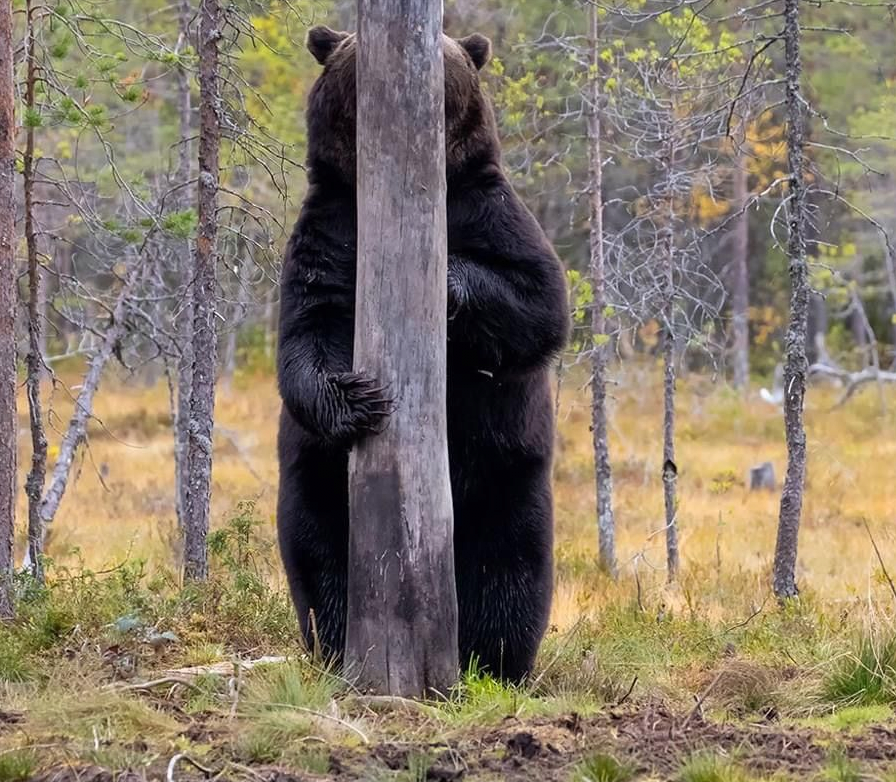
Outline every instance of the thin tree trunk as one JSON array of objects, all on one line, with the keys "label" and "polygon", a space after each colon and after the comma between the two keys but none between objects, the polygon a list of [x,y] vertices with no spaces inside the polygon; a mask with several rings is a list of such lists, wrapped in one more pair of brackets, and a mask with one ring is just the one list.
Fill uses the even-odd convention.
[{"label": "thin tree trunk", "polygon": [[734,243],[733,251],[732,288],[733,372],[733,384],[735,388],[746,389],[749,385],[749,323],[748,318],[749,296],[749,215],[747,210],[748,200],[750,196],[748,188],[748,172],[746,166],[746,159],[742,157],[734,167],[734,202],[742,211],[734,227],[733,235]]},{"label": "thin tree trunk", "polygon": [[[188,462],[190,407],[193,365],[192,359],[193,321],[192,271],[191,267],[192,249],[190,240],[185,240],[180,248],[179,271],[179,285],[183,298],[176,320],[176,331],[178,335],[177,392],[174,421],[176,493],[176,509],[179,529],[184,532],[190,471]],[[191,176],[192,145],[190,141],[192,134],[192,120],[191,91],[189,74],[184,64],[179,64],[176,71],[180,142],[177,178],[179,209],[186,209],[191,205],[191,188],[187,186]],[[190,32],[189,28],[193,11],[190,0],[182,0],[179,4],[179,15],[180,37],[178,50],[182,52],[189,44]]]},{"label": "thin tree trunk", "polygon": [[218,48],[223,20],[218,0],[200,0],[199,57],[200,111],[198,205],[198,233],[194,255],[193,305],[193,368],[190,409],[188,462],[190,471],[184,544],[184,576],[187,581],[204,581],[208,574],[207,536],[209,528],[217,346],[216,320],[217,201],[218,197],[220,134],[219,52]]},{"label": "thin tree trunk", "polygon": [[15,255],[15,95],[13,68],[13,19],[12,0],[0,0],[0,620],[9,619],[14,613],[13,579],[14,559],[14,538],[17,480],[17,418],[16,401],[17,379],[16,335],[17,283]]},{"label": "thin tree trunk", "polygon": [[[884,238],[884,260],[886,271],[889,292],[891,299],[891,339],[895,349],[896,347],[896,248],[885,233]],[[894,367],[896,367],[896,351],[894,351]]]},{"label": "thin tree trunk", "polygon": [[382,693],[417,696],[431,692],[447,693],[458,676],[457,607],[453,551],[453,515],[448,463],[446,410],[447,262],[442,0],[360,0],[357,64],[357,145],[358,255],[354,369],[373,375],[397,393],[396,408],[384,433],[362,442],[351,454],[349,472],[350,516],[346,663],[363,684]]},{"label": "thin tree trunk", "polygon": [[806,468],[806,437],[803,417],[807,367],[806,344],[809,301],[809,286],[805,236],[806,226],[806,192],[804,176],[804,107],[801,92],[801,77],[799,0],[784,0],[785,67],[789,180],[789,228],[788,249],[791,290],[789,323],[785,341],[786,351],[784,373],[784,413],[788,460],[781,500],[774,566],[773,589],[779,600],[797,596],[796,569],[798,541]]},{"label": "thin tree trunk", "polygon": [[590,44],[588,111],[590,234],[590,271],[593,294],[592,315],[592,427],[595,464],[596,500],[600,567],[615,578],[617,570],[616,560],[612,473],[609,455],[607,416],[607,372],[609,341],[606,326],[605,258],[603,248],[603,225],[601,128],[600,111],[601,95],[599,47],[599,26],[597,3],[591,3],[589,12]]},{"label": "thin tree trunk", "polygon": [[667,566],[667,578],[670,583],[676,579],[679,568],[679,558],[677,516],[677,466],[675,460],[675,394],[676,388],[674,310],[675,300],[675,246],[674,225],[675,221],[674,198],[674,175],[676,148],[674,141],[674,116],[669,116],[666,169],[667,211],[664,238],[662,293],[664,326],[663,353],[664,380],[663,387],[664,412],[663,433],[663,473]]},{"label": "thin tree trunk", "polygon": [[[26,492],[28,499],[28,560],[32,577],[40,584],[44,583],[43,550],[44,537],[40,511],[47,470],[47,444],[41,400],[41,380],[44,358],[41,352],[41,339],[42,327],[40,307],[41,274],[34,212],[35,164],[35,130],[29,123],[26,130],[26,145],[23,162],[24,218],[28,265],[28,317],[29,351],[27,357],[27,390],[32,446],[31,468],[26,481]],[[26,50],[27,72],[25,90],[25,103],[29,113],[34,111],[36,78],[34,8],[30,0],[26,6]]]},{"label": "thin tree trunk", "polygon": [[[141,258],[133,258],[125,282],[119,293],[112,311],[112,323],[103,335],[99,348],[91,360],[74,404],[74,409],[65,434],[62,439],[59,452],[48,487],[40,506],[40,523],[42,534],[46,535],[47,529],[54,519],[66,490],[72,467],[78,448],[86,438],[87,426],[92,415],[93,403],[105,367],[113,355],[117,345],[127,332],[127,312],[130,296],[143,278],[143,270],[140,266]],[[25,565],[33,566],[29,556]]]}]

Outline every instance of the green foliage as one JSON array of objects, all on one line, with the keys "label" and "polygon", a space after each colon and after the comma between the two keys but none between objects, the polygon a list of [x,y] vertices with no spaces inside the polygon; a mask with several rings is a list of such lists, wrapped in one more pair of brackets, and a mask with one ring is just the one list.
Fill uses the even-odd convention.
[{"label": "green foliage", "polygon": [[839,658],[828,675],[825,684],[825,695],[831,702],[855,705],[868,705],[884,703],[893,703],[896,698],[896,636],[868,633],[858,638],[853,648]]},{"label": "green foliage", "polygon": [[37,766],[37,760],[35,752],[29,749],[23,749],[4,752],[0,752],[0,782],[24,782],[32,778]]},{"label": "green foliage", "polygon": [[611,755],[597,752],[588,756],[576,766],[570,778],[570,782],[628,782],[634,778],[634,771],[629,765],[622,763]]},{"label": "green foliage", "polygon": [[687,761],[675,777],[676,782],[759,782],[758,778],[751,775],[729,759],[709,752],[704,752],[697,754]]}]

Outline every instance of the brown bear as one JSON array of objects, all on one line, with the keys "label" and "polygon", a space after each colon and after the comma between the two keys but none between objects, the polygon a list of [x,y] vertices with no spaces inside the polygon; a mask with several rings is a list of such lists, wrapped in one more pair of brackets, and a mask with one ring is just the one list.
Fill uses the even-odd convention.
[{"label": "brown bear", "polygon": [[[552,590],[552,499],[550,479],[554,433],[549,373],[552,360],[565,345],[569,324],[565,278],[560,262],[536,220],[519,199],[502,170],[500,145],[492,108],[479,84],[479,71],[489,61],[491,46],[486,37],[474,35],[458,40],[444,37],[448,246],[448,442],[455,521],[455,561],[461,662],[513,681],[528,675],[548,621]],[[345,638],[348,531],[347,460],[352,443],[387,424],[391,404],[377,379],[352,372],[356,256],[355,115],[355,36],[316,26],[308,35],[308,47],[323,68],[308,100],[308,192],[287,249],[282,272],[278,378],[283,405],[278,445],[280,465],[278,532],[282,557],[306,641],[338,660]]]}]

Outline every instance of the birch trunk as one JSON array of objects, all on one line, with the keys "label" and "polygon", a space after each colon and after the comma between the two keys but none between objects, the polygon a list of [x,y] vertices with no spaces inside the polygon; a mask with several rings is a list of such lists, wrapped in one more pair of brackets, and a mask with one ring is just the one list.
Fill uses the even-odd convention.
[{"label": "birch trunk", "polygon": [[670,117],[669,125],[666,169],[667,187],[667,213],[664,233],[663,274],[663,318],[664,322],[663,359],[664,378],[663,387],[663,474],[667,567],[667,578],[670,583],[678,576],[679,560],[677,517],[677,466],[675,460],[675,393],[676,389],[674,312],[675,290],[674,184],[673,179],[676,149],[674,142],[674,117]]},{"label": "birch trunk", "polygon": [[787,147],[790,187],[788,210],[789,232],[788,242],[789,272],[791,288],[789,322],[785,340],[784,393],[784,415],[788,460],[780,505],[779,520],[774,565],[773,590],[779,600],[798,596],[796,573],[798,542],[806,469],[806,438],[803,415],[807,370],[806,342],[809,304],[809,284],[806,251],[806,191],[804,175],[804,105],[801,93],[801,76],[799,0],[784,0],[785,69],[787,124]]},{"label": "birch trunk", "polygon": [[749,297],[749,218],[747,207],[749,196],[746,160],[743,156],[737,163],[734,170],[734,202],[742,211],[734,227],[734,261],[732,273],[732,320],[733,342],[733,384],[735,388],[746,389],[749,385],[749,321],[748,317]]},{"label": "birch trunk", "polygon": [[589,9],[590,51],[588,90],[589,201],[590,205],[590,272],[593,295],[591,356],[592,362],[592,429],[595,466],[596,500],[600,567],[615,578],[617,570],[613,502],[612,470],[609,457],[607,407],[607,373],[609,336],[606,332],[605,260],[603,246],[603,222],[601,128],[600,110],[601,98],[598,7],[593,2]]},{"label": "birch trunk", "polygon": [[0,0],[0,620],[12,618],[14,611],[13,588],[14,542],[17,478],[17,412],[16,407],[17,373],[15,321],[16,317],[17,283],[15,256],[15,99],[13,53],[13,19],[12,0]]},{"label": "birch trunk", "polygon": [[188,460],[189,466],[189,483],[184,544],[184,576],[187,581],[205,581],[208,574],[207,536],[209,528],[217,348],[216,319],[217,204],[219,177],[220,127],[219,56],[218,48],[223,20],[218,0],[200,0],[199,57],[200,111],[198,205],[198,233],[194,254],[193,285],[193,368],[190,407]]},{"label": "birch trunk", "polygon": [[[35,136],[33,127],[29,125],[26,131],[26,144],[23,161],[24,222],[28,264],[28,319],[29,351],[27,355],[27,392],[32,448],[31,468],[26,481],[26,492],[28,499],[28,553],[27,558],[33,578],[40,584],[44,584],[43,559],[44,532],[40,512],[47,471],[47,440],[45,431],[41,398],[41,380],[43,365],[41,349],[42,318],[40,297],[41,283],[41,269],[35,223],[34,191],[35,187]],[[34,15],[33,3],[29,0],[26,5],[26,54],[27,70],[25,90],[25,105],[30,110],[34,110],[36,77]]]},{"label": "birch trunk", "polygon": [[[179,283],[183,298],[176,320],[176,331],[178,335],[177,392],[174,422],[176,492],[176,508],[179,527],[182,533],[185,527],[185,516],[189,486],[189,428],[192,379],[193,299],[192,295],[191,242],[186,239],[181,248]],[[182,63],[177,66],[177,91],[180,143],[176,185],[180,187],[179,208],[187,209],[191,202],[190,194],[193,188],[187,186],[191,177],[192,145],[190,141],[192,133],[192,111],[189,73]],[[181,0],[178,9],[180,31],[179,52],[189,45],[189,27],[193,10],[189,0]]]}]

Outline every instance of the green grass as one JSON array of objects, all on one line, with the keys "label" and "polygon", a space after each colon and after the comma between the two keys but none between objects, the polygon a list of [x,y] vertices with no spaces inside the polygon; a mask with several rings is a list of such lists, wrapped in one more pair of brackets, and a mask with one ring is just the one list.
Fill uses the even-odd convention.
[{"label": "green grass", "polygon": [[0,752],[0,782],[23,782],[31,778],[37,767],[37,758],[34,751],[27,749]]},{"label": "green grass", "polygon": [[855,643],[854,647],[841,656],[828,675],[824,684],[824,693],[828,700],[835,703],[859,705],[890,704],[896,699],[896,635],[862,634]]},{"label": "green grass", "polygon": [[760,778],[752,775],[731,760],[715,754],[706,752],[696,754],[686,762],[675,777],[676,782],[760,782]]},{"label": "green grass", "polygon": [[611,755],[602,753],[593,753],[579,763],[574,770],[570,778],[570,782],[627,782],[634,779],[634,769],[629,765],[621,762]]}]

